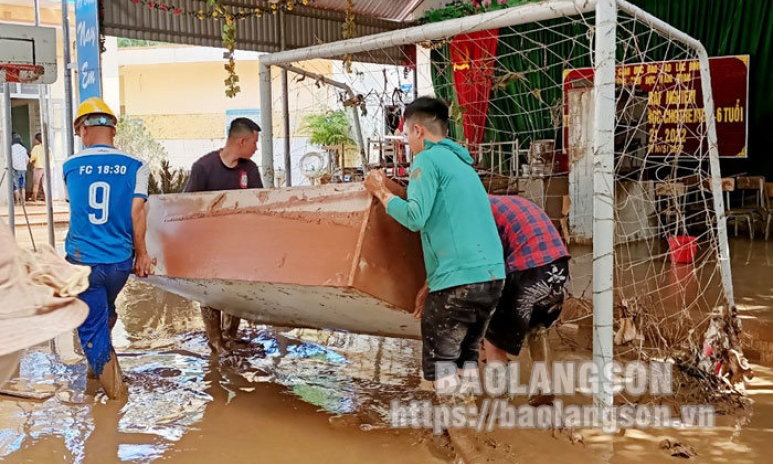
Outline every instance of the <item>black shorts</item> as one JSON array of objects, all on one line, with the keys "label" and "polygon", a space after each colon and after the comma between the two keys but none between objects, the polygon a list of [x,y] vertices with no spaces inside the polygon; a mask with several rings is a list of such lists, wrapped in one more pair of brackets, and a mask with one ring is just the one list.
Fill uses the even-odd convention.
[{"label": "black shorts", "polygon": [[477,362],[481,343],[504,286],[504,279],[460,286],[429,293],[427,297],[421,323],[421,328],[423,343],[423,372],[425,380],[436,381],[436,363],[441,361],[454,362],[460,368],[468,361]]},{"label": "black shorts", "polygon": [[486,339],[498,348],[502,349],[513,355],[518,355],[526,336],[530,331],[543,327],[550,327],[559,317],[563,307],[566,287],[569,281],[569,257],[561,259],[534,269],[513,272],[507,276],[505,287],[501,298],[487,330]]}]

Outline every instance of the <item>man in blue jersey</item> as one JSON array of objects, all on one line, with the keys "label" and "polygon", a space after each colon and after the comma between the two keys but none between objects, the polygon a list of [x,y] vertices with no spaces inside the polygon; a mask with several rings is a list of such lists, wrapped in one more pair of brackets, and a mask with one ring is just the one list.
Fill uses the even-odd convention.
[{"label": "man in blue jersey", "polygon": [[95,97],[82,102],[74,123],[75,133],[82,138],[85,149],[67,159],[63,169],[71,211],[70,226],[66,241],[67,260],[73,263],[91,266],[88,289],[79,296],[89,307],[89,315],[77,331],[90,368],[99,380],[110,399],[120,399],[127,394],[111,339],[110,332],[117,320],[115,301],[133,268],[138,277],[146,277],[150,272],[153,264],[145,246],[146,216],[144,207],[148,194],[149,169],[144,162],[115,148],[113,144],[117,119],[111,110],[101,99]]}]

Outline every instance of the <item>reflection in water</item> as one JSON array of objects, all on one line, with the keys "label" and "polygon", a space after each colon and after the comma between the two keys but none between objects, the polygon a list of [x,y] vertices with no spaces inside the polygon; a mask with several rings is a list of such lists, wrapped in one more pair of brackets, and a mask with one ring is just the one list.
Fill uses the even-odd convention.
[{"label": "reflection in water", "polygon": [[139,463],[150,462],[162,457],[168,446],[149,444],[120,444],[118,450],[118,458],[123,462]]},{"label": "reflection in water", "polygon": [[[3,429],[0,433],[3,445],[0,449],[0,456],[6,456],[19,449],[27,438],[34,440],[49,436],[62,438],[74,461],[81,462],[85,455],[85,441],[94,429],[90,408],[77,405],[66,405],[53,398],[43,402],[14,400],[0,402],[0,415]],[[32,392],[49,391],[53,385],[55,390],[61,386],[85,386],[85,367],[80,376],[78,366],[68,366],[57,362],[49,353],[38,350],[30,350],[21,360],[19,368],[19,378],[24,380],[25,386]]]},{"label": "reflection in water", "polygon": [[[11,455],[47,437],[61,437],[70,455],[68,462],[82,463],[92,445],[103,451],[117,431],[128,441],[118,443],[108,452],[121,462],[148,463],[163,457],[167,449],[204,420],[209,403],[222,399],[227,404],[237,395],[253,392],[259,384],[268,382],[285,386],[287,392],[330,413],[345,414],[358,412],[364,407],[381,412],[373,420],[384,420],[390,396],[409,394],[418,373],[417,342],[326,331],[308,330],[280,330],[262,327],[243,329],[243,334],[250,342],[247,348],[219,360],[212,359],[203,334],[197,305],[138,282],[131,282],[117,304],[121,321],[114,334],[121,364],[130,389],[129,399],[122,407],[106,401],[104,395],[89,396],[84,362],[68,365],[60,363],[47,347],[28,351],[20,365],[20,378],[26,379],[29,388],[58,390],[57,395],[41,402],[9,400],[0,402],[0,457]],[[153,443],[137,443],[139,435],[153,439]]]},{"label": "reflection in water", "polygon": [[166,353],[148,353],[147,355],[121,358],[121,363],[126,373],[130,387],[130,400],[122,410],[123,416],[119,423],[119,431],[125,433],[140,433],[156,435],[170,441],[178,441],[188,428],[202,419],[206,404],[213,398],[205,393],[204,373],[208,366],[208,362],[197,357]]}]

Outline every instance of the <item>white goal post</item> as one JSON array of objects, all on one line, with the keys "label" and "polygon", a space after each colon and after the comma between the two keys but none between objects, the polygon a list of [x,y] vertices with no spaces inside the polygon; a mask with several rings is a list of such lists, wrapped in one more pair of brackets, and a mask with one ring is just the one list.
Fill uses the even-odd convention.
[{"label": "white goal post", "polygon": [[[497,28],[517,26],[586,14],[594,16],[595,25],[589,27],[591,34],[587,39],[592,44],[594,118],[593,125],[593,214],[592,242],[593,248],[592,278],[593,286],[593,358],[599,367],[613,360],[613,319],[615,300],[615,174],[616,36],[619,26],[619,14],[624,14],[690,51],[699,60],[703,110],[705,114],[705,134],[700,135],[707,141],[711,196],[714,211],[713,222],[716,232],[716,260],[721,277],[725,303],[730,308],[734,307],[725,210],[722,192],[716,123],[708,54],[700,42],[639,8],[623,0],[547,0],[501,10],[369,36],[288,51],[267,54],[260,57],[260,85],[262,160],[265,184],[274,186],[273,121],[271,68],[317,59],[338,59],[347,54],[368,52],[430,41]],[[602,379],[604,393],[596,394],[596,403],[601,406],[612,405],[611,379]]]}]

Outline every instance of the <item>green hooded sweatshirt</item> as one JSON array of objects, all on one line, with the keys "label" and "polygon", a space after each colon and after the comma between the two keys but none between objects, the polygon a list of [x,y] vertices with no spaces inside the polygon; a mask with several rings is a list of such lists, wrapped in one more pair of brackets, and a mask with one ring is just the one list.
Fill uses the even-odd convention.
[{"label": "green hooded sweatshirt", "polygon": [[411,178],[407,190],[407,201],[397,197],[391,198],[387,206],[387,213],[410,231],[420,231],[429,290],[433,292],[452,287],[501,279],[505,279],[504,254],[486,191],[472,166],[473,159],[465,148],[447,138],[435,143],[425,140],[425,148],[415,158],[412,164]]}]

